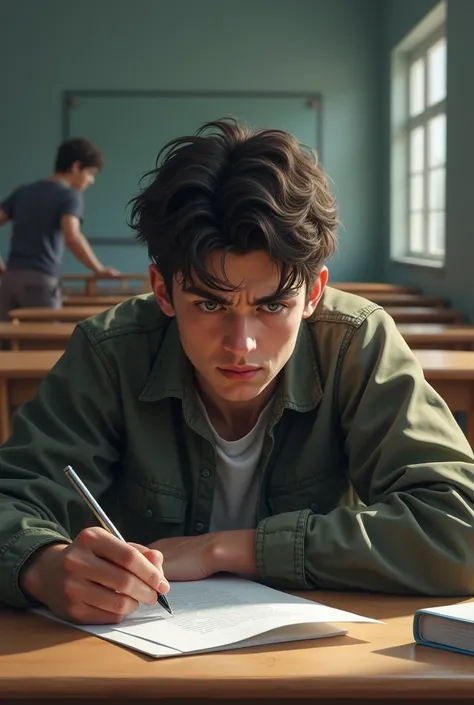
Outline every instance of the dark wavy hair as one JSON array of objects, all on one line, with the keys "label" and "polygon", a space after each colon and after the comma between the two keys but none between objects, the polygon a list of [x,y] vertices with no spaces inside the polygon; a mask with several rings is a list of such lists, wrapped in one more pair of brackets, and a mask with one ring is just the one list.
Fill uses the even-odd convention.
[{"label": "dark wavy hair", "polygon": [[66,173],[70,171],[72,166],[76,161],[80,163],[82,168],[87,168],[94,167],[100,170],[102,169],[104,160],[102,152],[96,145],[86,138],[71,138],[60,145],[56,153],[54,171],[60,173]]},{"label": "dark wavy hair", "polygon": [[[147,245],[150,259],[159,269],[171,294],[173,277],[178,274],[183,277],[183,286],[197,279],[210,288],[228,292],[234,289],[225,274],[225,256],[229,253],[242,254],[263,249],[280,268],[279,294],[290,289],[298,289],[303,285],[312,287],[324,262],[334,253],[336,247],[337,209],[325,175],[318,163],[316,152],[299,143],[289,132],[273,129],[250,129],[233,118],[225,118],[204,124],[194,135],[169,141],[158,155],[155,169],[144,176],[151,181],[132,202],[130,225],[135,231],[139,240]],[[210,252],[221,251],[223,279],[218,278],[209,272],[206,265]]]}]

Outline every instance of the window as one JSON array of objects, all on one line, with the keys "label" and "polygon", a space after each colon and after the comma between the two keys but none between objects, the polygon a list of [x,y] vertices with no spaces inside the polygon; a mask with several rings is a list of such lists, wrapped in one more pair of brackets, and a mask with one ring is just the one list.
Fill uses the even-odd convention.
[{"label": "window", "polygon": [[444,262],[445,248],[446,125],[446,63],[447,48],[445,32],[446,9],[442,2],[395,49],[392,56],[391,156],[391,252],[394,259],[441,266]]}]

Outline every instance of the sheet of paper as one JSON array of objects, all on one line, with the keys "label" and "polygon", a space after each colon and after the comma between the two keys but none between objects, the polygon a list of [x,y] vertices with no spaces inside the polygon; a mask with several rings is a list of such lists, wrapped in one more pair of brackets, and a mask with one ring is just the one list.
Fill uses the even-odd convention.
[{"label": "sheet of paper", "polygon": [[[174,618],[165,618],[161,607],[141,607],[135,615],[113,628],[125,634],[143,639],[185,652],[220,648],[227,644],[234,644],[263,633],[290,625],[307,624],[328,624],[347,622],[375,622],[370,619],[274,590],[254,582],[236,578],[214,578],[203,581],[173,583],[168,598],[174,613]],[[328,626],[327,630],[330,634],[334,627]]]},{"label": "sheet of paper", "polygon": [[[311,623],[280,628],[252,638],[231,644],[226,644],[217,649],[221,651],[256,646],[270,645],[272,644],[344,635],[348,630],[332,625]],[[149,655],[155,658],[160,658],[214,652],[216,649],[200,649],[193,651],[181,651],[115,630],[111,630],[101,626],[78,626],[82,630],[112,642]]]},{"label": "sheet of paper", "polygon": [[[378,621],[287,594],[250,581],[237,578],[218,577],[201,581],[172,583],[168,597],[174,613],[173,618],[158,604],[151,607],[143,605],[119,625],[73,625],[75,628],[157,658],[252,646],[326,637],[344,634],[348,631],[341,627],[341,623]],[[38,614],[71,626],[45,609],[41,608],[32,610]]]}]

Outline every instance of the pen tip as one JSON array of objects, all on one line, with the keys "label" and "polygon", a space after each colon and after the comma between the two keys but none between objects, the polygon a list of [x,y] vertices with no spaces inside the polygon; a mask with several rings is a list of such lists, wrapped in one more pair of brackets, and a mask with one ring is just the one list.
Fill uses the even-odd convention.
[{"label": "pen tip", "polygon": [[173,616],[173,612],[165,596],[161,594],[158,597],[158,601],[161,606],[168,611],[168,613],[172,616]]}]

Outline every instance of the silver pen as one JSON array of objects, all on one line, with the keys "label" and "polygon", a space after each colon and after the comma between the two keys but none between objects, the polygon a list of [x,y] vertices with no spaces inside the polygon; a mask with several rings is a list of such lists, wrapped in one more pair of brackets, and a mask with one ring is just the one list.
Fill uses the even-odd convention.
[{"label": "silver pen", "polygon": [[[103,510],[72,467],[69,465],[64,468],[64,472],[75,488],[78,493],[89,507],[101,525],[105,529],[121,541],[125,543],[125,540],[118,530]],[[157,593],[158,597],[158,603],[172,615],[173,613],[167,599],[164,595]]]}]

